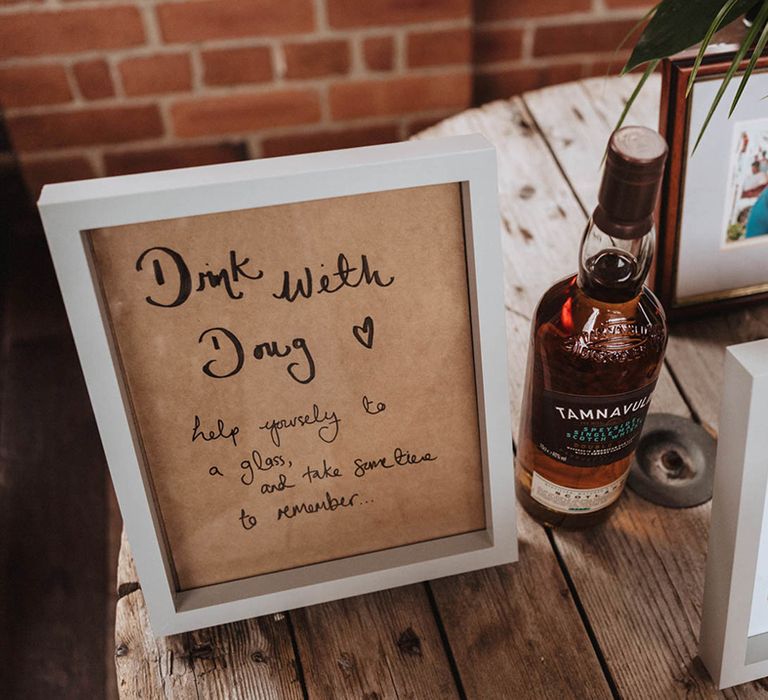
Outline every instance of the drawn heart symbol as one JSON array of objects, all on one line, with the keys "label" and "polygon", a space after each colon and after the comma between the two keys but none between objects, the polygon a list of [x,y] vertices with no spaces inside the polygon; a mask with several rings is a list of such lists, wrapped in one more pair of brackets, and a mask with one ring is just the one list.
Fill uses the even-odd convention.
[{"label": "drawn heart symbol", "polygon": [[374,333],[374,324],[373,320],[370,316],[366,316],[361,326],[353,325],[353,333],[358,342],[367,348],[372,350]]}]

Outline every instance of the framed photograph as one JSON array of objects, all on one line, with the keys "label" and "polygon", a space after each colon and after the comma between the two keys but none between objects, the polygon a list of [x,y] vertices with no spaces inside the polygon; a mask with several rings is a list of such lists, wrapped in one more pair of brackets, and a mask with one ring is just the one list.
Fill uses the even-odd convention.
[{"label": "framed photograph", "polygon": [[763,98],[768,92],[768,56],[761,57],[732,116],[728,119],[728,108],[739,83],[739,74],[731,81],[695,153],[693,148],[707,113],[732,58],[732,54],[717,54],[706,57],[687,100],[685,94],[694,59],[691,52],[664,62],[660,130],[670,145],[670,158],[661,198],[657,260],[653,281],[654,289],[672,318],[690,315],[768,298],[768,118]]},{"label": "framed photograph", "polygon": [[768,338],[729,347],[726,354],[718,447],[714,486],[700,643],[700,656],[720,689],[768,676],[768,457],[768,431],[764,428],[768,422]]},{"label": "framed photograph", "polygon": [[170,634],[513,561],[517,550],[495,149],[480,136],[464,136],[47,186],[39,207],[155,634]]}]

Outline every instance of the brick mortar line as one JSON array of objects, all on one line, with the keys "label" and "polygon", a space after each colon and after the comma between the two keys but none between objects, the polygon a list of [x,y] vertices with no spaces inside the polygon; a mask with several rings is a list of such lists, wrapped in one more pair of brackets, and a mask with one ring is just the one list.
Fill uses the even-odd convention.
[{"label": "brick mortar line", "polygon": [[[58,2],[50,0],[42,2],[18,2],[13,5],[0,7],[0,14],[20,14],[30,12],[49,12],[73,10],[91,10],[101,8],[123,7],[128,6],[142,8],[146,7],[153,8],[162,5],[186,5],[190,0],[100,0],[98,4],[90,0],[69,0],[65,2]],[[314,18],[318,25],[322,22],[327,27],[333,29],[328,16],[327,9],[323,0],[312,0]],[[448,20],[457,18],[442,18]]]},{"label": "brick mortar line", "polygon": [[177,141],[178,137],[175,133],[172,116],[171,115],[171,105],[167,99],[158,100],[158,110],[160,114],[161,123],[164,133],[163,139],[167,141]]},{"label": "brick mortar line", "polygon": [[189,52],[190,57],[191,77],[191,92],[196,94],[203,92],[206,88],[204,80],[204,66],[201,53],[198,49],[194,49]]},{"label": "brick mortar line", "polygon": [[216,134],[194,137],[173,137],[171,141],[166,136],[125,143],[101,144],[34,151],[25,151],[15,154],[22,163],[28,163],[77,157],[86,153],[97,154],[117,154],[132,153],[169,147],[182,149],[189,146],[221,145],[227,143],[240,143],[244,141],[258,141],[285,136],[295,136],[298,130],[304,135],[312,135],[320,133],[344,133],[352,129],[399,126],[402,121],[407,127],[414,123],[423,119],[445,119],[452,113],[448,108],[447,109],[426,110],[400,115],[365,117],[354,120],[337,121],[330,125],[317,122],[269,128],[262,130],[256,135],[252,132],[243,132]]},{"label": "brick mortar line", "polygon": [[[118,67],[119,59],[112,55],[105,57],[115,94],[113,98],[104,98],[107,100],[113,99],[121,101],[125,99],[126,95],[121,73]],[[100,104],[101,100],[98,101]]]},{"label": "brick mortar line", "polygon": [[65,64],[63,67],[64,69],[66,80],[72,95],[72,101],[76,104],[83,104],[85,101],[81,93],[79,84],[76,78],[73,64]]},{"label": "brick mortar line", "polygon": [[[196,43],[194,42],[167,42],[163,40],[156,9],[158,5],[175,4],[195,4],[189,0],[164,0],[157,2],[150,0],[100,0],[97,4],[91,0],[84,0],[54,6],[38,3],[29,3],[10,5],[0,5],[0,17],[18,15],[41,14],[55,15],[78,11],[123,8],[136,8],[140,15],[151,15],[157,23],[159,41],[166,45]],[[290,31],[268,35],[281,40],[299,37],[312,37],[334,35],[346,35],[358,33],[377,32],[388,29],[393,30],[403,27],[413,30],[426,31],[459,25],[466,26],[473,26],[472,16],[436,19],[402,23],[385,21],[380,24],[345,27],[337,27],[330,24],[325,13],[320,11],[318,3],[313,2],[314,28],[304,31]],[[242,39],[253,38],[254,34],[249,37],[225,37],[205,39],[199,41],[236,41]]]},{"label": "brick mortar line", "polygon": [[401,29],[393,34],[393,62],[392,73],[400,77],[402,77],[408,69],[407,42],[407,37],[405,31]]},{"label": "brick mortar line", "polygon": [[350,69],[349,76],[355,78],[369,74],[366,64],[364,53],[364,47],[365,39],[360,37],[356,37],[350,44],[349,54],[350,56]]},{"label": "brick mortar line", "polygon": [[286,83],[287,61],[283,45],[279,42],[275,42],[270,45],[270,53],[271,57],[274,83],[280,85]]},{"label": "brick mortar line", "polygon": [[156,47],[164,44],[154,6],[142,5],[138,5],[144,29],[145,37],[145,44],[150,47]]},{"label": "brick mortar line", "polygon": [[521,59],[529,59],[533,57],[534,42],[535,36],[535,28],[532,23],[528,23],[522,28],[521,53]]},{"label": "brick mortar line", "polygon": [[84,150],[82,154],[90,164],[97,176],[102,177],[105,172],[105,167],[103,158],[103,154],[97,147],[89,147]]},{"label": "brick mortar line", "polygon": [[[586,62],[603,61],[613,59],[613,52],[607,53],[574,54],[532,57],[528,59],[515,59],[475,65],[474,75],[482,75],[493,74],[500,71],[517,68],[526,69],[534,69],[550,67],[554,65],[558,66],[573,65],[581,65]],[[625,62],[628,54],[622,52],[615,60],[618,70]]]},{"label": "brick mortar line", "polygon": [[328,19],[328,14],[325,0],[314,0],[313,4],[315,20],[318,30],[322,32],[327,31],[331,28]]},{"label": "brick mortar line", "polygon": [[77,104],[71,101],[52,105],[40,105],[8,108],[4,111],[5,117],[55,115],[80,111],[149,106],[168,100],[175,103],[243,95],[268,95],[277,91],[302,91],[325,88],[329,89],[335,85],[349,85],[361,82],[377,82],[384,83],[405,78],[434,77],[452,77],[472,74],[471,66],[464,64],[411,68],[403,74],[395,74],[391,71],[366,74],[361,80],[349,80],[348,74],[304,79],[286,79],[281,82],[271,81],[233,85],[206,85],[204,92],[197,93],[190,90],[164,93],[120,97],[116,96]]},{"label": "brick mortar line", "polygon": [[401,141],[405,140],[408,128],[403,119],[398,119],[396,126],[398,139]]},{"label": "brick mortar line", "polygon": [[246,141],[246,155],[251,159],[258,159],[263,157],[263,153],[262,144],[260,140],[252,137]]},{"label": "brick mortar line", "polygon": [[[306,44],[317,43],[329,40],[343,40],[351,43],[356,39],[379,38],[393,36],[400,31],[401,27],[379,27],[374,29],[363,31],[348,31],[326,35],[312,34],[294,35],[290,37],[242,37],[230,39],[208,39],[195,42],[177,43],[141,44],[113,49],[92,49],[83,51],[33,56],[17,56],[0,59],[0,68],[33,65],[45,65],[80,62],[85,60],[102,59],[106,56],[113,56],[118,60],[156,55],[164,55],[191,51],[195,49],[202,51],[227,50],[245,48],[257,48],[277,44]],[[471,25],[451,23],[435,29],[436,32],[456,29],[471,28]],[[408,33],[412,32],[411,25],[404,29]]]},{"label": "brick mortar line", "polygon": [[[162,5],[182,5],[189,4],[190,0],[101,0],[97,3],[92,0],[73,0],[65,2],[18,2],[14,4],[0,6],[0,16],[9,15],[34,14],[51,14],[128,7],[134,7],[140,10],[147,9],[153,10]],[[366,29],[369,25],[363,24],[356,27],[336,27],[329,21],[327,9],[322,1],[312,1],[313,9],[312,16],[318,30],[327,29],[332,31],[352,29]],[[429,25],[433,22],[450,22],[465,19],[472,19],[468,13],[463,17],[443,17],[432,20],[421,20],[407,24]],[[385,21],[380,26],[397,26]]]},{"label": "brick mortar line", "polygon": [[64,8],[63,6],[37,2],[20,2],[12,5],[5,5],[0,8],[0,16],[4,15],[23,14],[39,11],[54,12]]},{"label": "brick mortar line", "polygon": [[332,107],[331,109],[330,88],[326,85],[319,89],[320,118],[320,122],[329,124],[333,122]]},{"label": "brick mortar line", "polygon": [[[464,20],[426,24],[383,26],[354,30],[332,31],[327,34],[309,33],[271,37],[246,37],[207,39],[194,42],[164,43],[158,36],[158,43],[148,43],[111,49],[92,49],[81,51],[33,56],[17,56],[0,59],[0,69],[20,66],[69,64],[111,56],[118,61],[131,58],[183,53],[195,50],[205,51],[266,47],[276,44],[314,43],[328,39],[345,40],[351,43],[356,40],[363,41],[368,38],[378,38],[424,32],[429,33],[468,28],[472,30],[513,28],[524,29],[528,27],[549,26],[537,20],[525,19],[473,25]],[[635,13],[627,18],[638,19],[642,14]]]},{"label": "brick mortar line", "polygon": [[490,29],[513,28],[521,28],[530,24],[536,27],[569,26],[573,24],[588,24],[592,23],[599,24],[615,21],[630,20],[639,20],[648,10],[641,7],[633,8],[617,8],[608,10],[599,14],[593,11],[566,13],[555,15],[501,19],[477,22],[472,25],[474,29],[480,31]]}]

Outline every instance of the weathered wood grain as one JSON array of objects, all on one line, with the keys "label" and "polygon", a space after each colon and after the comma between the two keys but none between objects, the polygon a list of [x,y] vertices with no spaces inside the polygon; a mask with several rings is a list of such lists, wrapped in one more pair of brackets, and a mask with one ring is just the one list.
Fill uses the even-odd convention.
[{"label": "weathered wood grain", "polygon": [[[601,162],[608,138],[624,105],[636,83],[636,77],[627,76],[619,78],[597,78],[544,88],[524,95],[525,103],[582,205],[589,214],[596,203],[601,171]],[[659,76],[651,76],[626,117],[625,124],[638,124],[658,128]]]},{"label": "weathered wood grain", "polygon": [[[507,229],[516,232],[523,226],[531,235],[505,237],[510,372],[513,396],[513,414],[517,420],[530,315],[540,295],[552,282],[575,269],[578,242],[586,217],[570,189],[564,187],[562,178],[542,137],[528,126],[533,123],[522,104],[513,100],[510,104],[498,103],[443,124],[454,132],[469,129],[483,133],[497,146],[501,178],[501,206]],[[634,552],[625,542],[635,534],[625,526],[632,523],[635,511],[647,512],[649,506],[630,494],[621,506],[613,521],[603,528],[584,535],[556,535],[559,544],[608,663],[608,668],[621,692],[633,698],[676,691],[667,682],[669,674],[658,675],[660,661],[668,660],[667,668],[679,666],[679,658],[692,659],[695,655],[695,633],[690,629],[681,634],[676,625],[690,613],[680,607],[680,592],[686,585],[665,589],[660,608],[679,611],[669,620],[638,605],[638,563]],[[654,401],[655,409],[686,415],[688,411],[668,372],[663,370]],[[661,572],[675,565],[674,548],[666,558],[653,550],[653,539],[647,541],[648,555]],[[683,637],[682,650],[672,648],[669,641]],[[693,520],[701,539],[702,517]],[[695,557],[699,572],[703,572],[703,559]],[[694,550],[700,556],[704,551],[702,541]],[[697,682],[707,684],[698,668]],[[626,648],[634,649],[631,660],[625,652]],[[596,532],[607,533],[598,542]],[[700,600],[700,591],[697,599],[683,596],[682,600]],[[549,114],[558,114],[553,106]],[[569,663],[568,671],[577,666]]]},{"label": "weathered wood grain", "polygon": [[[617,693],[626,698],[719,697],[696,656],[709,512],[709,505],[683,511],[654,507],[628,492],[611,521],[587,533],[554,533],[555,554],[544,529],[520,514],[521,563],[323,605],[268,618],[223,627],[157,641],[150,637],[140,589],[122,596],[118,604],[118,672],[123,697],[149,696],[159,688],[169,697],[298,697],[302,692],[299,668],[309,697],[454,697],[462,692],[469,698],[544,697],[611,697],[612,689],[600,666],[601,657]],[[498,154],[513,426],[518,420],[531,313],[539,297],[552,282],[575,269],[579,237],[596,195],[600,160],[606,139],[634,83],[634,77],[606,82],[600,79],[546,89],[508,102],[496,102],[445,121],[422,136],[483,132],[496,146]],[[682,397],[667,367],[662,371],[652,410],[690,415],[686,401],[705,424],[716,427],[723,345],[768,335],[767,315],[760,308],[678,326],[670,343],[668,365],[684,392]],[[652,79],[630,115],[630,121],[655,126],[658,80]],[[757,683],[723,694],[730,697],[754,697],[766,693]],[[122,582],[135,581],[126,547],[121,553]],[[581,605],[597,645],[597,654],[578,611]],[[264,667],[249,668],[253,652]]]},{"label": "weathered wood grain", "polygon": [[126,698],[226,698],[234,700],[250,700],[254,698],[269,700],[296,699],[304,697],[299,667],[292,645],[290,623],[285,614],[271,615],[193,632],[156,639],[152,634],[145,604],[126,537],[122,541],[118,577],[118,600],[116,612],[115,659],[120,696]]},{"label": "weathered wood grain", "polygon": [[611,691],[577,611],[566,580],[555,557],[544,529],[521,510],[518,519],[520,561],[513,565],[492,568],[429,582],[439,611],[467,697],[480,700],[504,700],[508,698],[528,698],[560,700],[566,698],[611,698]]},{"label": "weathered wood grain", "polygon": [[[502,697],[508,688],[538,692],[540,697],[608,697],[610,691],[544,530],[522,515],[522,524],[528,561],[514,567],[434,583],[434,593],[451,647],[457,647],[456,664],[471,697]],[[457,691],[424,587],[412,586],[291,612],[309,697],[363,697],[375,692],[381,697],[453,697]],[[564,179],[555,170],[549,173],[551,187],[558,187],[568,210],[529,191],[526,178],[501,171],[503,181],[513,183],[518,210],[504,210],[508,233],[504,234],[506,253],[513,266],[506,291],[512,341],[513,396],[519,399],[527,338],[529,309],[550,282],[530,273],[525,256],[515,257],[513,239],[527,246],[534,231],[543,225],[538,212],[544,210],[547,221],[569,221],[570,247],[575,251],[583,218]],[[495,122],[499,119],[523,138],[539,139],[518,106],[501,102],[473,114],[463,131],[478,130],[473,118]],[[557,242],[542,236],[531,249],[541,246],[556,270],[568,271],[574,256],[566,257]],[[463,618],[467,609],[477,609],[477,620],[493,622],[493,628],[474,624]],[[527,207],[526,203],[537,196],[543,202],[540,208]],[[498,612],[512,624],[500,626],[494,617]],[[519,656],[514,663],[504,663],[513,649]],[[547,155],[540,142],[531,150]],[[218,690],[216,697],[229,697],[224,689]],[[514,400],[515,423],[520,405]],[[539,632],[529,628],[536,618]],[[224,640],[229,634],[226,625],[221,633]],[[154,657],[157,653],[149,646],[146,653]],[[129,672],[118,667],[119,678]],[[546,631],[558,629],[558,635],[548,635]],[[534,160],[531,167],[535,169],[542,161]],[[450,122],[441,132],[451,131]],[[530,154],[522,152],[521,162]]]},{"label": "weathered wood grain", "polygon": [[[546,138],[559,164],[587,212],[591,211],[596,200],[600,171],[594,164],[599,163],[607,140],[619,114],[635,85],[637,78],[628,76],[620,79],[594,79],[552,87],[526,94],[524,98]],[[713,430],[717,427],[724,352],[725,346],[768,336],[768,304],[763,303],[740,310],[675,324],[667,353],[668,365],[679,381],[694,413],[705,426]],[[627,122],[657,128],[660,77],[652,76],[627,117]],[[561,119],[559,115],[568,110],[579,115],[580,119]]]},{"label": "weathered wood grain", "polygon": [[[519,564],[430,583],[468,696],[483,698],[504,697],[610,697],[609,688],[544,530],[522,512],[519,518],[521,555]],[[585,217],[520,99],[495,102],[450,119],[424,133],[429,136],[478,132],[486,136],[497,148],[507,317],[508,361],[513,429],[518,425],[531,315],[539,298],[554,281],[573,271]],[[667,376],[662,383],[675,390]]]},{"label": "weathered wood grain", "polygon": [[[680,511],[652,506],[630,492],[610,523],[586,533],[556,532],[555,540],[567,565],[620,693],[629,697],[718,697],[717,692],[697,657],[697,652],[710,505]],[[557,87],[524,96],[541,130],[561,144],[551,149],[586,212],[594,205],[600,170],[584,165],[599,163],[605,143],[634,84],[627,79],[616,81],[584,80],[580,91],[569,85],[566,98],[583,119],[578,126],[579,133],[591,131],[589,139],[567,131],[572,125],[558,121],[556,108],[564,97]],[[705,319],[676,328],[670,339],[667,362],[697,415],[714,427],[718,410],[722,355],[725,344],[743,339],[745,323],[738,321],[736,334],[730,323],[745,312],[715,320]],[[652,79],[630,115],[630,122],[656,127],[658,98],[658,79]],[[653,409],[688,414],[677,393],[660,386],[654,398]],[[756,683],[728,693],[742,698],[764,693]],[[753,311],[752,334],[767,330],[760,311]]]},{"label": "weathered wood grain", "polygon": [[729,345],[768,337],[768,302],[694,321],[675,323],[672,339],[667,354],[669,364],[680,382],[692,408],[705,426],[716,432],[718,426],[725,348]]},{"label": "weathered wood grain", "polygon": [[303,665],[309,698],[419,698],[440,700],[458,697],[457,690],[424,585],[412,585],[396,589],[296,610],[291,613],[298,647]]},{"label": "weathered wood grain", "polygon": [[118,684],[122,698],[151,697],[153,692],[162,692],[166,698],[194,697],[235,699],[304,697],[299,661],[292,646],[291,629],[293,625],[309,698],[332,698],[388,697],[441,698],[457,697],[456,687],[424,586],[410,586],[294,611],[289,614],[279,614],[158,639],[153,637],[129,546],[125,538],[121,547],[116,625],[116,660]]}]

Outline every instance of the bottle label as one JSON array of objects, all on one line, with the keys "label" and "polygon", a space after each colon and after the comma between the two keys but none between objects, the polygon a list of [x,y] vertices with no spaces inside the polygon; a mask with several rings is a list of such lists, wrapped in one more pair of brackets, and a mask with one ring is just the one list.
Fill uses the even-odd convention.
[{"label": "bottle label", "polygon": [[564,513],[582,513],[593,512],[605,508],[618,499],[622,492],[629,470],[622,477],[607,485],[599,488],[581,489],[562,487],[546,479],[536,472],[533,472],[531,494],[533,499],[551,510]]},{"label": "bottle label", "polygon": [[532,420],[533,443],[546,455],[567,465],[578,467],[597,467],[614,462],[631,454],[639,439],[655,385],[655,381],[636,391],[613,395],[593,396],[569,394],[543,389],[534,405]]}]

